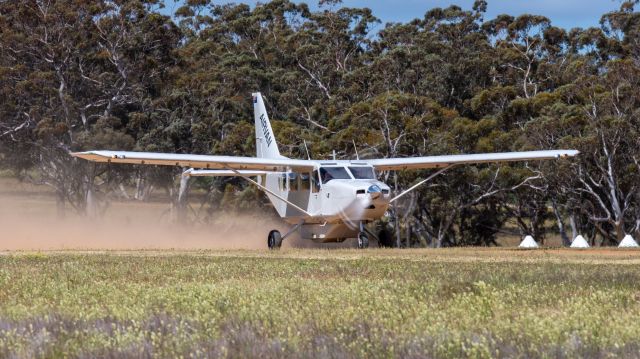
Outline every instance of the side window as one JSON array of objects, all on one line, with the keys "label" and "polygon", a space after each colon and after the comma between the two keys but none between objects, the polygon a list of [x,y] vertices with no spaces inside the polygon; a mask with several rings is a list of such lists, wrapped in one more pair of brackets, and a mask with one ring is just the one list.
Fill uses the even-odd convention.
[{"label": "side window", "polygon": [[288,187],[287,180],[287,175],[286,173],[282,173],[279,177],[279,190],[282,191],[286,191]]},{"label": "side window", "polygon": [[302,191],[309,191],[310,187],[310,176],[308,173],[304,173],[299,175],[300,182],[299,183],[299,190]]},{"label": "side window", "polygon": [[321,178],[324,184],[330,180],[330,175],[327,175],[327,169],[323,167],[319,169],[320,177],[318,178]]},{"label": "side window", "polygon": [[320,188],[319,176],[317,171],[313,171],[311,187],[313,193],[319,192]]},{"label": "side window", "polygon": [[288,174],[289,178],[289,187],[290,191],[297,191],[299,190],[299,186],[298,181],[299,175],[296,173],[292,172]]}]

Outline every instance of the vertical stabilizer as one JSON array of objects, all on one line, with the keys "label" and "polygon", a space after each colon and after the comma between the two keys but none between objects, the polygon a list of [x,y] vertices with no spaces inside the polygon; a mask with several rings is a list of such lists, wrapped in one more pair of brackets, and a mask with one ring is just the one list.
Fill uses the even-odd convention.
[{"label": "vertical stabilizer", "polygon": [[269,119],[266,110],[261,93],[252,93],[253,100],[256,140],[256,145],[257,157],[262,158],[279,158],[281,157]]}]

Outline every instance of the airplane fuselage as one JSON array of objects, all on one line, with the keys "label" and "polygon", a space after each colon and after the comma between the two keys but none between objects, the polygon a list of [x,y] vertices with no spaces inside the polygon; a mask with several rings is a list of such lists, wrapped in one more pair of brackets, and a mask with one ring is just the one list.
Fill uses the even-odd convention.
[{"label": "airplane fuselage", "polygon": [[[272,194],[267,194],[278,214],[288,223],[294,225],[302,223],[299,229],[300,237],[323,242],[332,242],[355,237],[360,230],[361,223],[371,222],[383,216],[387,209],[391,198],[389,186],[376,179],[373,167],[363,162],[354,162],[340,161],[319,163],[319,167],[313,171],[305,173],[289,172],[269,173],[264,176],[265,186],[290,203],[285,202]],[[291,204],[306,210],[306,214]]]}]

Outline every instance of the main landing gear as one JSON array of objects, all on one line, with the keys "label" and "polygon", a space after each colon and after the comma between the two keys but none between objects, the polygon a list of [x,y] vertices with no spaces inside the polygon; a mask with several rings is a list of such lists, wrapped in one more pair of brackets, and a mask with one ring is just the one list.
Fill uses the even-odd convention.
[{"label": "main landing gear", "polygon": [[[284,240],[297,230],[299,229],[303,222],[302,222],[297,225],[293,227],[290,231],[283,236],[281,234],[278,230],[271,230],[268,235],[267,240],[268,248],[271,250],[276,250],[280,249]],[[365,249],[369,247],[369,237],[370,235],[376,238],[374,234],[370,234],[370,232],[365,228],[364,223],[360,223],[360,230],[357,235],[357,247],[360,249]]]},{"label": "main landing gear", "polygon": [[295,232],[301,227],[304,222],[302,220],[301,222],[292,227],[283,237],[278,230],[271,230],[268,235],[267,242],[269,250],[275,250],[280,249],[283,241],[288,237]]},{"label": "main landing gear", "polygon": [[268,237],[268,248],[271,250],[279,249],[281,247],[282,243],[282,237],[279,231],[277,230],[273,230],[269,232]]},{"label": "main landing gear", "polygon": [[360,231],[358,234],[357,240],[357,244],[359,249],[363,249],[368,248],[369,244],[369,237],[366,230],[364,222],[360,222]]},{"label": "main landing gear", "polygon": [[369,239],[367,234],[365,233],[367,232],[360,232],[358,235],[357,241],[358,247],[359,249],[363,249],[368,248],[369,244]]}]

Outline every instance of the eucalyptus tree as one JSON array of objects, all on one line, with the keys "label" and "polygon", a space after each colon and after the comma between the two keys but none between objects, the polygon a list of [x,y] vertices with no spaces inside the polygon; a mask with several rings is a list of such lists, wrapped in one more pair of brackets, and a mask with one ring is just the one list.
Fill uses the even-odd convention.
[{"label": "eucalyptus tree", "polygon": [[[34,0],[23,2],[1,2],[0,7],[3,35],[0,40],[2,65],[15,75],[3,78],[4,91],[15,88],[11,101],[2,101],[2,111],[12,120],[3,126],[9,128],[5,135],[14,139],[19,135],[22,161],[38,167],[42,182],[56,189],[60,214],[64,209],[64,203],[68,203],[81,212],[93,211],[91,203],[95,188],[94,180],[104,169],[78,164],[68,156],[68,152],[88,146],[119,146],[126,149],[134,147],[134,135],[127,130],[128,114],[133,108],[142,106],[153,94],[154,88],[160,85],[168,49],[176,44],[164,41],[174,27],[168,18],[148,11],[155,1],[100,2],[76,0],[47,2]],[[13,147],[10,157],[18,155]]]}]

